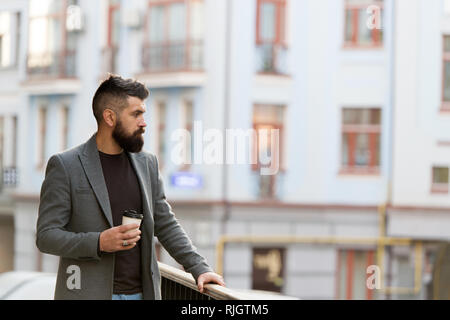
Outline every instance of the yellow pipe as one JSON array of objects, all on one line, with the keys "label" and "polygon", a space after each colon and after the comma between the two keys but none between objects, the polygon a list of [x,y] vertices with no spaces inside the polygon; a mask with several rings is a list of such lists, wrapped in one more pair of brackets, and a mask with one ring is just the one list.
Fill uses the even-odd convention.
[{"label": "yellow pipe", "polygon": [[[220,237],[216,245],[217,260],[216,265],[216,273],[223,275],[223,268],[224,248],[226,243],[251,243],[255,244],[270,243],[277,243],[286,244],[293,243],[316,244],[350,244],[377,245],[378,252],[382,251],[384,254],[384,246],[388,245],[393,246],[395,245],[406,246],[411,244],[413,240],[409,238],[398,238],[388,237],[368,238],[334,237],[311,237],[289,236],[282,235],[276,236],[225,236]],[[415,243],[415,271],[414,288],[388,287],[382,286],[381,291],[387,293],[407,294],[412,293],[416,294],[420,292],[421,285],[422,263],[422,242]],[[384,261],[382,256],[377,258],[379,263]]]},{"label": "yellow pipe", "polygon": [[408,238],[392,238],[384,237],[380,238],[372,237],[360,238],[354,237],[311,237],[289,236],[282,235],[276,236],[229,236],[225,235],[220,237],[216,245],[216,252],[217,256],[216,265],[216,273],[223,275],[223,259],[225,243],[280,243],[284,244],[295,243],[322,244],[352,244],[375,245],[410,245],[412,240]]}]

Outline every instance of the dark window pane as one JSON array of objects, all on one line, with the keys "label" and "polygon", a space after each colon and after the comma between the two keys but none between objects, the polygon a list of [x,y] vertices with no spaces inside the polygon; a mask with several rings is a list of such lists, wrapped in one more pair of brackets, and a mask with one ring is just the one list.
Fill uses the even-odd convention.
[{"label": "dark window pane", "polygon": [[352,10],[346,10],[345,27],[345,41],[348,42],[352,42],[353,28],[354,20],[353,22],[352,15]]},{"label": "dark window pane", "polygon": [[433,183],[448,183],[449,181],[449,168],[447,167],[434,167],[433,170]]}]

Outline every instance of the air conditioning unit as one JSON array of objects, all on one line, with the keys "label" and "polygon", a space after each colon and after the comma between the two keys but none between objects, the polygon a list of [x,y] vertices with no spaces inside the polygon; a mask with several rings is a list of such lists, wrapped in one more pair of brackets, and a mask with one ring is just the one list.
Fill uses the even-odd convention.
[{"label": "air conditioning unit", "polygon": [[78,5],[71,5],[67,7],[66,18],[66,30],[69,32],[73,32],[82,31],[84,27],[84,23],[83,14],[81,7]]},{"label": "air conditioning unit", "polygon": [[142,19],[141,12],[137,9],[127,9],[123,12],[122,19],[122,24],[126,27],[135,29],[139,29],[140,28],[142,23]]}]

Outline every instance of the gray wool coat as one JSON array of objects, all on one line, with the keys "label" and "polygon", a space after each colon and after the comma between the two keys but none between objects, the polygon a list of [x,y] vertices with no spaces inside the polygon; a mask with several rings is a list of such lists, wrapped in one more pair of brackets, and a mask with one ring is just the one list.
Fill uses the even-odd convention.
[{"label": "gray wool coat", "polygon": [[[96,133],[86,143],[64,152],[52,156],[48,161],[45,177],[41,190],[36,235],[36,244],[41,252],[60,256],[55,293],[55,299],[111,299],[113,291],[114,263],[115,253],[99,253],[98,246],[100,233],[113,226],[110,203],[96,143]],[[212,270],[204,259],[198,252],[178,222],[165,196],[162,179],[159,174],[157,158],[152,154],[145,152],[129,154],[138,178],[142,195],[144,217],[141,226],[141,251],[143,298],[148,299],[161,299],[161,278],[155,252],[154,235],[173,258],[197,279],[199,275]],[[76,286],[72,284],[74,270],[79,270],[80,279]]]}]

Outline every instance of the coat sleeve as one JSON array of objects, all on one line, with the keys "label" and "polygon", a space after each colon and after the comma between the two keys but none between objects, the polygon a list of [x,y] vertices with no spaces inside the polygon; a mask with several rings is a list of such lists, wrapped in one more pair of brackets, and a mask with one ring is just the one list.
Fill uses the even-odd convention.
[{"label": "coat sleeve", "polygon": [[174,259],[184,267],[186,271],[192,274],[195,280],[203,273],[212,271],[211,267],[207,264],[206,259],[199,254],[186,233],[176,218],[169,203],[167,202],[164,190],[163,181],[158,168],[158,162],[156,156],[150,154],[151,160],[151,179],[156,181],[152,186],[154,201],[154,209],[155,235],[164,247]]},{"label": "coat sleeve", "polygon": [[71,216],[71,194],[69,178],[63,163],[58,155],[54,155],[49,159],[46,170],[45,178],[41,188],[39,208],[36,230],[36,245],[41,252],[68,258],[83,260],[101,260],[98,251],[99,232],[78,233],[67,231],[66,227],[70,220]]}]

